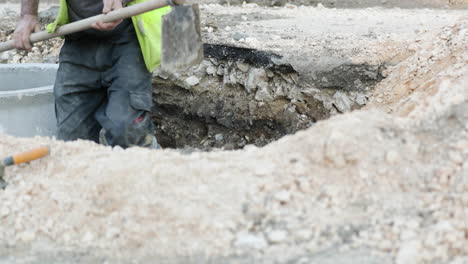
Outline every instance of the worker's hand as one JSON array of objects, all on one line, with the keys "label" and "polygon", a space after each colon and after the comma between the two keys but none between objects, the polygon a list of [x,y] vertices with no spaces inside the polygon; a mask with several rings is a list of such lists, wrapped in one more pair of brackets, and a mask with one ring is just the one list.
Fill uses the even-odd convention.
[{"label": "worker's hand", "polygon": [[30,37],[31,33],[32,33],[39,30],[39,25],[38,21],[37,16],[31,15],[24,15],[19,22],[14,33],[14,44],[15,48],[23,50],[30,50],[32,49],[32,45],[30,41]]},{"label": "worker's hand", "polygon": [[[121,0],[103,0],[104,7],[103,8],[103,13],[106,14],[114,10],[120,9],[122,8],[122,4]],[[93,24],[92,26],[93,28],[98,30],[107,31],[115,29],[122,21],[123,20],[120,20],[116,21],[107,23],[99,22]]]}]

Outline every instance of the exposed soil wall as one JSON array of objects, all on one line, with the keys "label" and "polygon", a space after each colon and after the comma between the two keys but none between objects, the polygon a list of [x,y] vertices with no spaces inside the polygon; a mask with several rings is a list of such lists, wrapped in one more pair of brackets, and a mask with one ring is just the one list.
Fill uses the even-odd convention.
[{"label": "exposed soil wall", "polygon": [[214,147],[232,149],[241,148],[249,144],[262,146],[288,134],[310,127],[320,120],[327,119],[333,114],[348,112],[366,105],[368,89],[382,79],[379,68],[365,65],[345,65],[335,68],[330,72],[323,72],[319,79],[323,80],[328,78],[330,82],[317,84],[314,88],[302,86],[299,81],[299,75],[290,64],[280,63],[281,57],[273,53],[221,45],[206,45],[205,47],[206,60],[192,71],[185,72],[177,76],[167,76],[161,72],[157,72],[153,82],[154,86],[155,120],[158,125],[158,135],[163,146],[181,148],[187,146],[205,149]]}]

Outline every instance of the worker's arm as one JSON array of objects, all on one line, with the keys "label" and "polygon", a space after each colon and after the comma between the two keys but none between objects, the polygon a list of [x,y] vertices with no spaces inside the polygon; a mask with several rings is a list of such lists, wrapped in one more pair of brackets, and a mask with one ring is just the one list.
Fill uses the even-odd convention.
[{"label": "worker's arm", "polygon": [[[30,37],[31,33],[35,31],[39,24],[38,21],[38,8],[39,0],[22,0],[21,5],[21,18],[16,28],[14,36],[14,44],[17,49],[31,50],[32,46],[30,41]],[[106,14],[113,10],[122,8],[122,0],[103,0],[103,13]],[[118,26],[123,20],[119,20],[114,22],[106,23],[99,22],[94,24],[93,28],[100,30],[111,30]]]},{"label": "worker's arm", "polygon": [[[122,0],[103,0],[103,13],[106,14],[114,10],[121,9],[122,7]],[[95,23],[91,26],[95,29],[105,31],[112,30],[118,26],[122,21],[123,20],[118,20],[118,21],[106,23],[100,22]]]},{"label": "worker's arm", "polygon": [[31,33],[35,31],[35,30],[38,25],[38,19],[37,17],[39,0],[21,0],[21,18],[16,28],[14,35],[14,44],[17,49],[31,50],[32,46],[30,41],[30,37]]}]

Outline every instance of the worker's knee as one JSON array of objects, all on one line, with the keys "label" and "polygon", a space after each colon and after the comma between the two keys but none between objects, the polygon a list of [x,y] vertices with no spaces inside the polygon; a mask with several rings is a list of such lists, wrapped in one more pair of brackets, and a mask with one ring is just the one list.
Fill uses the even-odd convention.
[{"label": "worker's knee", "polygon": [[134,146],[138,146],[145,147],[151,145],[153,139],[154,133],[154,125],[151,119],[149,112],[143,112],[139,115],[120,119],[111,120],[114,125],[111,129],[105,131],[100,137],[100,141],[104,144],[113,146],[118,145],[125,148]]},{"label": "worker's knee", "polygon": [[151,89],[149,92],[138,90],[140,91],[122,92],[115,92],[111,95],[107,106],[96,114],[96,118],[105,130],[105,137],[100,134],[100,141],[104,144],[113,146],[118,145],[125,148],[135,146],[144,146],[151,144],[154,134],[154,126],[150,114],[152,103]]},{"label": "worker's knee", "polygon": [[130,106],[132,114],[129,117],[125,122],[123,139],[124,137],[125,143],[124,141],[125,146],[145,146],[151,143],[154,133],[154,125],[151,119],[150,112],[152,106],[152,102],[151,89],[150,92],[130,92]]},{"label": "worker's knee", "polygon": [[128,120],[124,130],[124,135],[123,135],[125,142],[125,146],[141,146],[145,147],[151,145],[153,139],[154,133],[154,125],[148,112],[146,112],[141,115],[136,118],[137,119]]}]

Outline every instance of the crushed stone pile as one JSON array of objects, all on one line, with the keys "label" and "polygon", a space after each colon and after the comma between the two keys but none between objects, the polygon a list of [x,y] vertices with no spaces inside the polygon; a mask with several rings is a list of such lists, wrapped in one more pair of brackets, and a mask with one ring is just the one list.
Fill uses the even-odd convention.
[{"label": "crushed stone pile", "polygon": [[175,150],[152,151],[139,148],[127,149],[105,147],[84,141],[66,143],[46,138],[21,139],[5,135],[0,135],[0,155],[4,156],[39,145],[50,145],[53,151],[50,157],[24,165],[7,168],[6,179],[10,184],[0,195],[0,255],[6,263],[25,261],[25,256],[36,260],[48,252],[71,252],[72,256],[94,255],[101,263],[117,259],[129,262],[157,258],[171,259],[176,263],[190,263],[185,257],[206,256],[216,259],[236,258],[249,259],[251,263],[274,263],[443,263],[460,264],[468,261],[468,17],[453,26],[445,28],[411,57],[389,70],[388,78],[378,85],[368,107],[319,122],[310,128],[261,148],[249,146],[239,151],[217,151],[184,155]]}]

